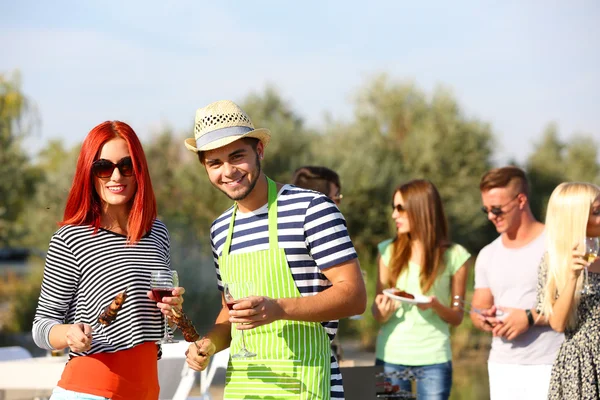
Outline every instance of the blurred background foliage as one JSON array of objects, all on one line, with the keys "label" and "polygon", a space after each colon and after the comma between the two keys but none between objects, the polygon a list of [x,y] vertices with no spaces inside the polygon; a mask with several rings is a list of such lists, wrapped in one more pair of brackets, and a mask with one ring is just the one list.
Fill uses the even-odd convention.
[{"label": "blurred background foliage", "polygon": [[[382,73],[355,91],[353,117],[344,121],[327,120],[319,130],[307,128],[302,119],[273,86],[238,100],[256,126],[269,128],[274,136],[262,165],[267,174],[280,182],[289,182],[295,169],[306,164],[327,166],[337,171],[341,178],[344,198],[341,208],[367,277],[368,290],[372,302],[376,269],[376,244],[393,235],[390,208],[392,190],[404,181],[415,178],[427,178],[437,186],[442,196],[450,223],[453,240],[466,246],[474,255],[497,235],[480,210],[479,180],[484,172],[494,166],[495,132],[489,123],[466,116],[451,91],[441,86],[427,94],[409,81],[402,81]],[[50,141],[38,155],[28,154],[22,143],[39,121],[33,102],[21,91],[19,73],[0,74],[0,229],[0,247],[24,247],[44,251],[61,218],[73,175],[79,147],[67,148],[59,141]],[[185,308],[202,334],[210,327],[220,306],[208,235],[211,221],[230,205],[230,201],[211,186],[197,158],[183,147],[183,138],[193,136],[192,126],[188,132],[175,132],[166,128],[143,141],[159,206],[159,215],[171,232],[173,268],[179,271],[186,290]],[[560,140],[558,125],[550,123],[542,131],[532,153],[521,167],[528,172],[532,186],[531,204],[535,215],[543,219],[545,206],[553,188],[562,181],[575,180],[600,183],[600,170],[597,134],[578,134],[566,142]],[[2,278],[0,294],[7,301],[0,333],[29,332],[41,281],[43,263],[34,263],[31,274],[23,279]],[[464,321],[453,333],[455,363],[465,360],[465,369],[483,369],[490,339],[473,328],[466,317]],[[372,349],[378,327],[367,311],[361,320],[342,320],[340,332],[343,340],[358,340],[364,349]],[[474,387],[467,374],[455,376],[455,386],[469,385],[472,393],[486,393],[488,386]],[[453,391],[453,399],[467,398],[459,391]],[[87,132],[64,132],[84,137]],[[90,121],[91,128],[102,121]]]}]

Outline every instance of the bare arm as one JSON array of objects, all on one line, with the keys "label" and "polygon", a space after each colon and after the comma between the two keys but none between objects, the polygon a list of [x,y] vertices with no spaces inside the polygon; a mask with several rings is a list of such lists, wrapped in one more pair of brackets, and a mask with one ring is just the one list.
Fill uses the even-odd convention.
[{"label": "bare arm", "polygon": [[229,321],[229,311],[222,293],[222,308],[217,317],[214,326],[208,334],[199,340],[189,345],[186,355],[186,360],[191,369],[198,371],[204,370],[208,365],[211,356],[218,352],[223,350],[229,347],[231,342],[231,324]]},{"label": "bare arm", "polygon": [[229,310],[227,307],[223,294],[221,295],[222,301],[222,308],[217,317],[214,325],[210,332],[204,337],[208,338],[214,344],[215,348],[215,353],[229,347],[231,340],[231,324],[229,321]]},{"label": "bare arm", "polygon": [[263,296],[252,296],[236,304],[230,314],[229,322],[243,324],[236,327],[240,329],[252,329],[258,326],[264,325],[280,319],[313,322],[329,321],[364,313],[366,306],[366,290],[358,260],[354,259],[329,268],[322,273],[333,283],[329,288],[313,296],[273,299]]},{"label": "bare arm", "polygon": [[[449,307],[444,305],[436,298],[434,296],[431,303],[419,305],[420,309],[432,308],[441,319],[452,326],[457,326],[462,322],[463,316],[463,312],[459,306],[455,306],[453,301]],[[451,299],[454,299],[456,295],[464,299],[466,288],[466,284],[468,273],[468,268],[472,263],[471,258],[465,262],[453,276],[451,282]]]},{"label": "bare arm", "polygon": [[91,348],[92,338],[92,329],[90,325],[81,323],[76,324],[58,324],[53,326],[50,331],[48,339],[53,348],[61,350],[68,347],[75,352],[83,352],[88,350]]},{"label": "bare arm", "polygon": [[399,303],[388,297],[383,294],[383,290],[389,286],[389,273],[388,268],[380,256],[378,259],[378,278],[376,282],[376,290],[375,301],[373,302],[371,312],[376,321],[383,323],[387,322],[393,314],[394,311],[398,309]]},{"label": "bare arm", "polygon": [[[472,300],[472,304],[473,308],[482,309],[488,310],[492,308],[494,304],[494,298],[489,288],[475,288]],[[474,326],[479,329],[486,332],[492,332],[492,325],[482,316],[471,311],[470,316]]]},{"label": "bare arm", "polygon": [[366,306],[366,288],[357,258],[330,268],[322,273],[332,282],[332,286],[316,295],[289,299],[278,299],[283,313],[282,319],[315,322],[334,320],[364,313]]},{"label": "bare arm", "polygon": [[567,324],[569,312],[573,302],[577,283],[577,279],[573,278],[568,279],[552,309],[553,313],[549,316],[548,321],[552,329],[558,332],[564,332]]},{"label": "bare arm", "polygon": [[237,323],[236,328],[243,330],[250,329],[282,319],[312,322],[327,321],[364,313],[366,305],[366,290],[358,260],[355,259],[330,268],[323,273],[332,282],[332,286],[316,295],[303,297],[274,299],[264,296],[251,296],[236,303],[231,311],[227,308],[224,297],[222,297],[222,308],[216,320],[213,328],[205,337],[189,346],[187,354],[187,363],[193,370],[200,371],[206,368],[211,356],[229,346],[231,341],[231,323]]},{"label": "bare arm", "polygon": [[570,272],[564,286],[560,290],[558,298],[552,308],[552,313],[548,318],[551,328],[558,332],[564,332],[567,325],[572,305],[574,301],[576,288],[577,288],[577,281],[582,270],[586,266],[590,264],[587,261],[583,259],[584,254],[574,249],[572,260],[570,267]]}]

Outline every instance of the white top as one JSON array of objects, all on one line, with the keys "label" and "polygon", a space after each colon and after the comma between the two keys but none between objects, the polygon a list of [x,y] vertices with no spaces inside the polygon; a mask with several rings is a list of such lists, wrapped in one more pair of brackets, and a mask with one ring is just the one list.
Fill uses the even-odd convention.
[{"label": "white top", "polygon": [[[535,309],[538,268],[545,251],[545,231],[535,239],[521,248],[509,248],[505,247],[500,236],[481,250],[476,260],[475,271],[475,289],[489,288],[494,298],[494,302],[496,306],[524,309]],[[548,326],[543,327],[533,326],[527,331],[511,341],[497,337],[493,338],[489,361],[499,363],[522,364],[553,364],[556,355],[563,340],[563,335],[554,331]]]}]

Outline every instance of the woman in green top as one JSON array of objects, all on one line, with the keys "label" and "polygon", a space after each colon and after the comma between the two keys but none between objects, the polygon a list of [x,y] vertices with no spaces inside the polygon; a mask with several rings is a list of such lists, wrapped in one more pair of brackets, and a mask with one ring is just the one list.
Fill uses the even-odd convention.
[{"label": "woman in green top", "polygon": [[[381,243],[379,247],[378,276],[375,301],[372,310],[375,319],[382,324],[377,340],[376,365],[383,365],[385,373],[398,372],[392,375],[392,383],[405,391],[411,391],[411,380],[416,379],[417,396],[419,400],[449,399],[452,380],[452,370],[449,325],[458,326],[463,318],[463,312],[450,300],[456,296],[464,297],[468,272],[467,265],[471,256],[461,245],[450,243],[447,223],[440,196],[434,185],[427,180],[412,180],[398,187],[394,192],[392,217],[397,229],[396,237]],[[395,301],[382,292],[387,288],[397,288],[416,297],[413,301]]]}]

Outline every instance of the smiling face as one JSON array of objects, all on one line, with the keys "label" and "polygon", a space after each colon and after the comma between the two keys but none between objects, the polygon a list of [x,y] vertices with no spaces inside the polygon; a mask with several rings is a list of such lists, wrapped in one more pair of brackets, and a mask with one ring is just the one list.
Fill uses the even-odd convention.
[{"label": "smiling face", "polygon": [[[110,177],[104,178],[93,177],[95,189],[101,200],[103,205],[103,212],[116,210],[119,212],[128,212],[130,203],[136,192],[137,186],[135,175],[127,176],[122,175],[118,168],[114,168]],[[102,148],[98,159],[107,160],[115,164],[126,157],[130,157],[129,149],[125,140],[121,138],[115,138],[105,143]]]},{"label": "smiling face", "polygon": [[403,234],[410,233],[410,223],[408,218],[408,214],[405,208],[405,202],[400,192],[398,190],[393,197],[393,206],[392,217],[395,222],[398,235]]},{"label": "smiling face", "polygon": [[242,201],[252,192],[261,174],[261,169],[260,160],[262,156],[264,148],[262,142],[258,142],[256,146],[256,150],[252,147],[252,142],[245,140],[236,140],[228,145],[217,149],[206,151],[204,154],[204,163],[210,182],[231,199],[235,201]]},{"label": "smiling face", "polygon": [[[495,226],[498,233],[503,234],[519,227],[520,215],[524,203],[521,199],[521,195],[515,192],[514,188],[506,187],[501,188],[494,188],[481,193],[483,206],[488,210],[487,217]],[[502,212],[498,216],[490,211],[496,208]]]},{"label": "smiling face", "polygon": [[586,229],[586,235],[592,237],[600,237],[600,195],[594,201],[590,209],[590,213]]}]

